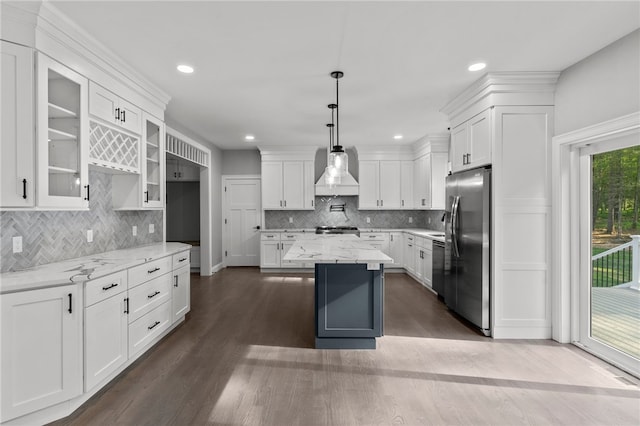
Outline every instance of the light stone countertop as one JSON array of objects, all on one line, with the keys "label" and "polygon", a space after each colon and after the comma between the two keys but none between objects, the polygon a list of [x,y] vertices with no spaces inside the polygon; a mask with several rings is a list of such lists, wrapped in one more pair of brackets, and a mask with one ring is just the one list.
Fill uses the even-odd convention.
[{"label": "light stone countertop", "polygon": [[0,294],[83,282],[133,267],[157,259],[191,249],[191,245],[180,243],[156,243],[133,248],[111,251],[73,259],[42,265],[19,271],[0,274]]},{"label": "light stone countertop", "polygon": [[[444,242],[445,240],[443,231],[439,231],[419,228],[398,228],[394,229],[388,228],[359,228],[360,233],[385,232],[406,232],[421,237],[429,238],[436,241]],[[265,229],[260,231],[263,233],[275,233],[279,232],[292,233],[315,233],[315,229]]]},{"label": "light stone countertop", "polygon": [[282,259],[286,261],[324,263],[373,263],[378,264],[386,262],[394,262],[391,258],[361,239],[354,235],[314,235],[315,236],[302,240],[296,240]]}]

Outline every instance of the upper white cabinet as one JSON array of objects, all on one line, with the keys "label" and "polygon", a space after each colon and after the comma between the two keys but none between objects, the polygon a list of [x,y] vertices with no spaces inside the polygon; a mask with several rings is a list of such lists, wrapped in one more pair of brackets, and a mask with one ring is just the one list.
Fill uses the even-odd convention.
[{"label": "upper white cabinet", "polygon": [[46,56],[38,52],[37,61],[37,154],[38,182],[37,189],[39,206],[56,208],[85,209],[89,207],[90,191],[88,179],[88,132],[87,95],[88,79]]},{"label": "upper white cabinet", "polygon": [[451,154],[452,172],[454,172],[491,164],[492,160],[491,139],[491,110],[487,109],[451,130]]},{"label": "upper white cabinet", "polygon": [[1,324],[2,354],[0,371],[2,375],[1,388],[1,422],[15,418],[73,398],[81,394],[82,390],[83,365],[82,354],[82,303],[80,299],[78,284],[1,295]]},{"label": "upper white cabinet", "polygon": [[0,44],[1,62],[1,83],[0,92],[2,101],[1,108],[1,120],[0,127],[1,131],[0,154],[1,169],[0,174],[0,207],[33,207],[35,203],[35,173],[34,148],[35,144],[34,121],[34,54],[31,48],[7,42],[1,40]]},{"label": "upper white cabinet", "polygon": [[303,181],[304,187],[304,209],[309,209],[313,210],[315,207],[315,174],[314,161],[304,161],[304,177]]},{"label": "upper white cabinet", "polygon": [[400,164],[401,169],[400,172],[400,190],[401,202],[400,209],[414,209],[414,161],[401,161]]},{"label": "upper white cabinet", "polygon": [[142,130],[142,112],[139,108],[108,90],[93,82],[89,83],[89,110],[90,114],[101,119],[110,124],[116,125],[133,133],[140,134]]},{"label": "upper white cabinet", "polygon": [[268,210],[278,209],[285,210],[301,210],[305,209],[310,210],[314,209],[314,198],[315,194],[314,179],[314,162],[310,160],[296,160],[274,161],[269,160],[261,162],[262,190],[262,205],[263,209]]},{"label": "upper white cabinet", "polygon": [[388,161],[364,160],[359,162],[360,185],[359,200],[359,209],[400,209],[402,204],[401,191],[401,161],[392,160]]},{"label": "upper white cabinet", "polygon": [[447,173],[448,151],[448,136],[439,136],[437,137],[431,137],[419,152],[420,156],[414,161],[414,205],[415,209],[423,210],[434,209],[445,209],[445,182]]}]

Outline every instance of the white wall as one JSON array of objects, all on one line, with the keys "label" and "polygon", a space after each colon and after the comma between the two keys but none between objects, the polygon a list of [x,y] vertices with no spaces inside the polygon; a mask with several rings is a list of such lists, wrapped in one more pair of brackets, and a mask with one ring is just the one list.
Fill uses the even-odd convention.
[{"label": "white wall", "polygon": [[555,99],[555,134],[557,135],[622,116],[640,110],[640,29],[639,29],[609,45],[563,71],[557,83]]},{"label": "white wall", "polygon": [[261,159],[260,152],[256,149],[249,150],[222,150],[222,175],[261,175]]}]

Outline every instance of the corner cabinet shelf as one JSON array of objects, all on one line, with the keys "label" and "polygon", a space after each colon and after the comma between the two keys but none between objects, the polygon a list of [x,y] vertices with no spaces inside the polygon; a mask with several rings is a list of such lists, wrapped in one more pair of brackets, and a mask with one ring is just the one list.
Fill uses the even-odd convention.
[{"label": "corner cabinet shelf", "polygon": [[44,55],[37,53],[37,135],[38,205],[42,207],[73,209],[87,209],[89,205],[88,160],[88,82],[86,78]]},{"label": "corner cabinet shelf", "polygon": [[165,127],[162,121],[142,111],[142,143],[139,144],[141,162],[139,174],[133,175],[114,175],[112,180],[113,184],[113,207],[117,210],[127,210],[160,209],[164,207],[164,151]]}]

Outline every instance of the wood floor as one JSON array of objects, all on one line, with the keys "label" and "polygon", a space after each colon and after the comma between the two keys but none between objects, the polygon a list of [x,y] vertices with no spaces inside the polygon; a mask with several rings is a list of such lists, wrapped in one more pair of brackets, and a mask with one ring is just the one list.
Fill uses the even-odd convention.
[{"label": "wood floor", "polygon": [[386,274],[384,338],[378,339],[378,350],[313,350],[313,280],[312,275],[260,274],[257,268],[228,268],[206,279],[192,274],[192,310],[186,322],[74,413],[56,425],[194,425],[217,424],[314,425],[424,424],[441,425],[546,425],[640,425],[640,389],[638,381],[571,345],[563,345],[550,341],[508,341],[485,338],[452,316],[435,296],[404,274]]},{"label": "wood floor", "polygon": [[591,337],[599,340],[632,356],[640,359],[640,291],[630,288],[599,288],[595,287],[591,289],[592,311]]}]

